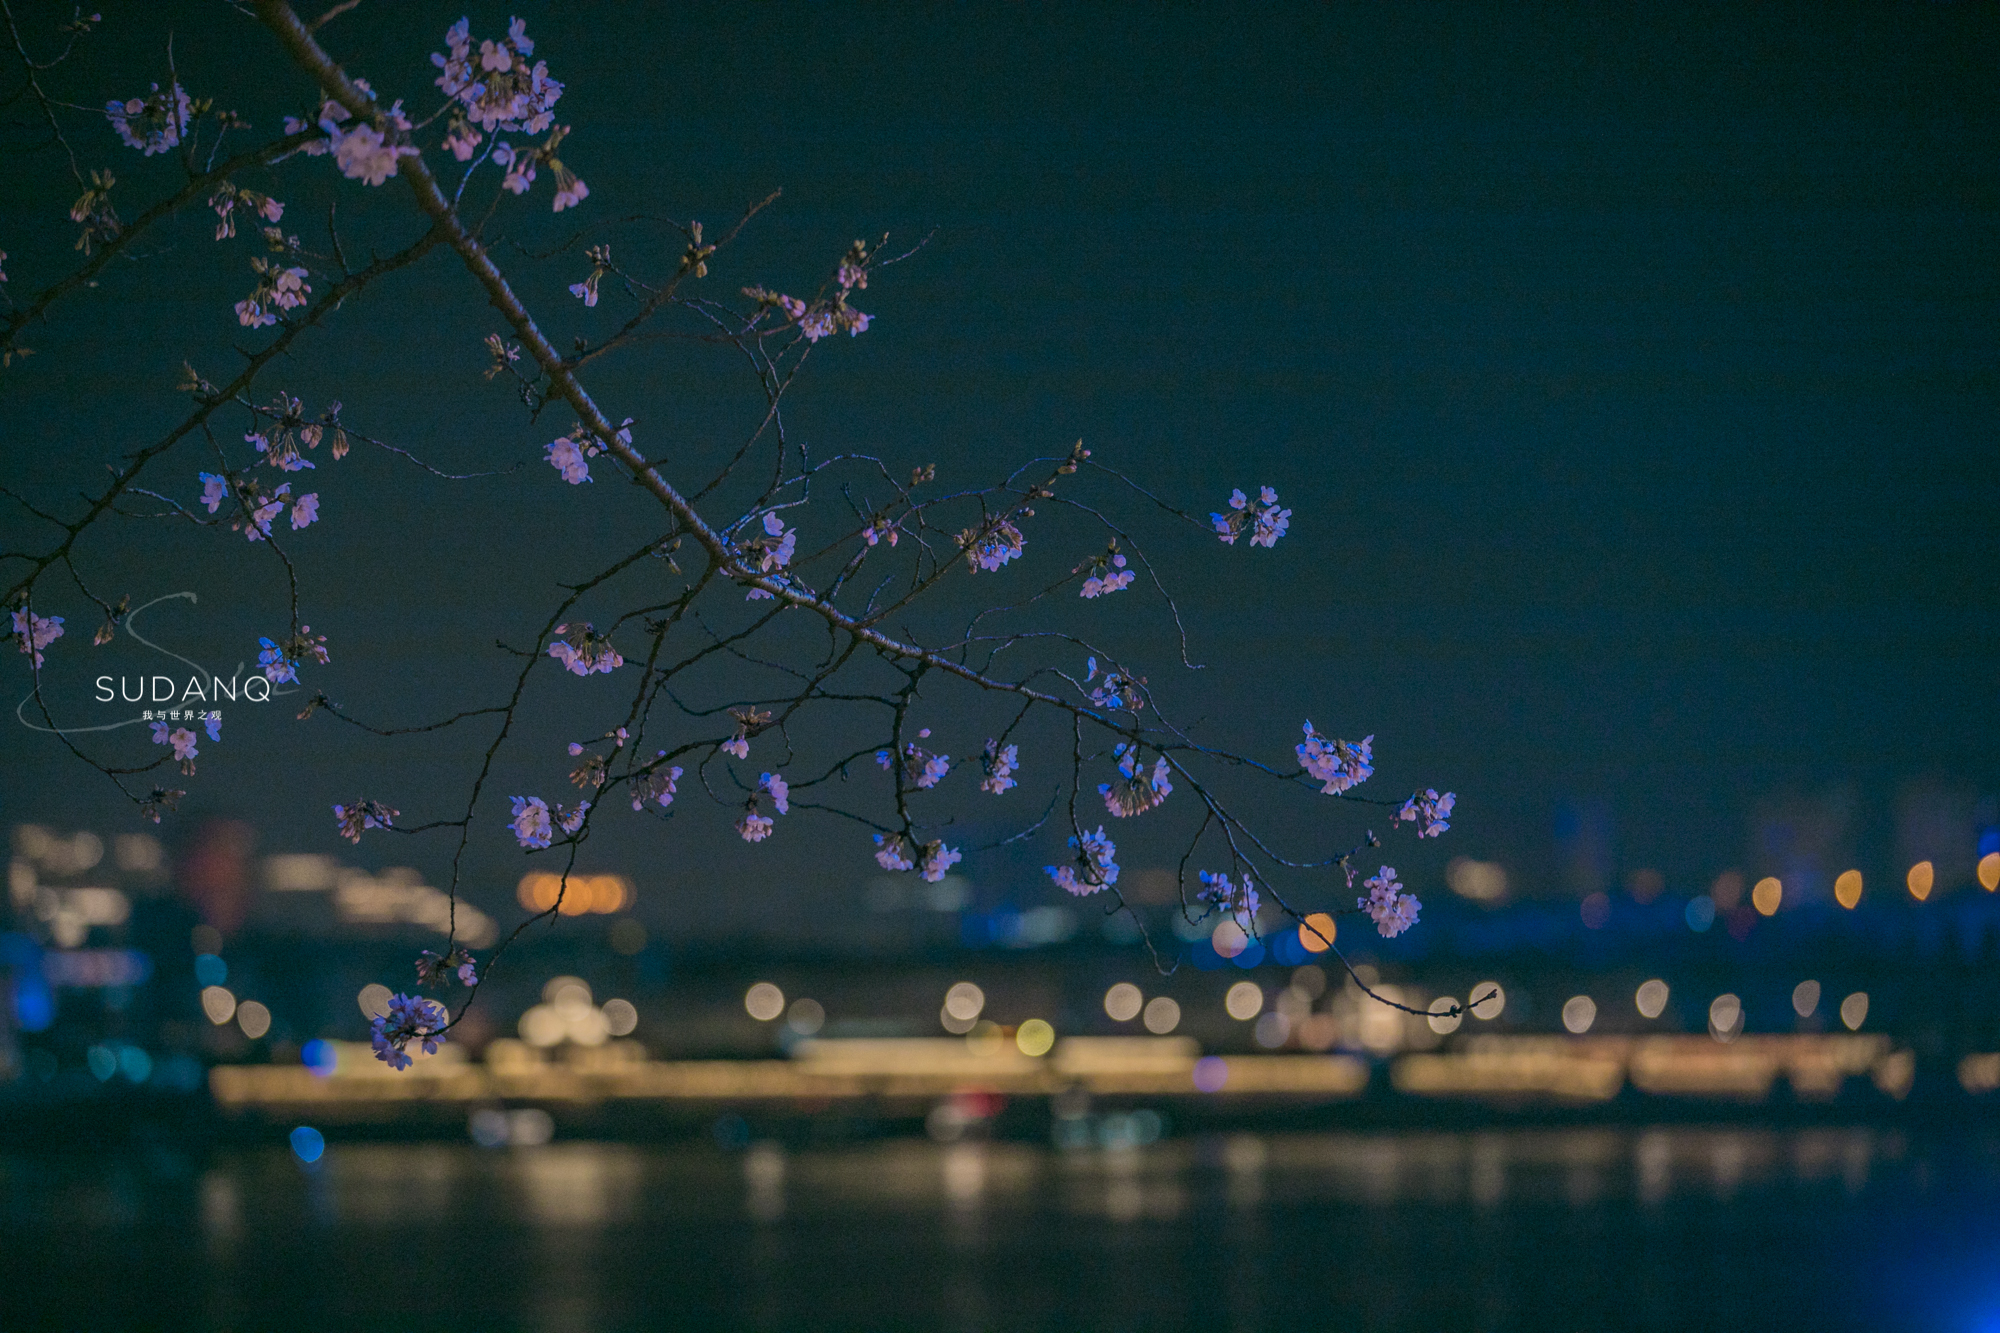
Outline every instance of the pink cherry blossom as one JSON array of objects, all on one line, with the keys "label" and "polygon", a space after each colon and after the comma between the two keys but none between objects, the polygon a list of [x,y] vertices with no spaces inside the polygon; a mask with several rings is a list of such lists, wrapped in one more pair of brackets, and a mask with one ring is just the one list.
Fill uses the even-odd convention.
[{"label": "pink cherry blossom", "polygon": [[796,552],[797,529],[788,529],[781,515],[772,510],[762,516],[763,535],[745,544],[746,550],[756,559],[758,572],[771,575],[788,567]]},{"label": "pink cherry blossom", "polygon": [[1357,899],[1357,906],[1372,919],[1383,937],[1392,938],[1406,931],[1416,923],[1421,904],[1414,895],[1403,892],[1392,867],[1382,866],[1377,874],[1364,881],[1364,886],[1369,889],[1368,897]]},{"label": "pink cherry blossom", "polygon": [[523,848],[536,849],[547,848],[552,843],[552,825],[548,804],[540,797],[516,797],[511,797],[514,817],[509,826]]},{"label": "pink cherry blossom", "polygon": [[1120,743],[1113,751],[1119,758],[1118,766],[1121,777],[1119,783],[1099,784],[1098,791],[1113,817],[1133,817],[1157,807],[1174,790],[1169,777],[1170,767],[1163,756],[1157,757],[1149,772],[1143,767],[1137,746]]},{"label": "pink cherry blossom", "polygon": [[997,796],[1017,785],[1017,780],[1012,776],[1018,769],[1018,745],[1010,744],[1003,748],[998,746],[997,741],[988,739],[982,759],[986,775],[980,783],[981,790]]},{"label": "pink cherry blossom", "polygon": [[475,57],[467,19],[461,18],[444,35],[449,54],[432,54],[431,61],[442,71],[435,84],[463,107],[463,116],[490,134],[496,130],[533,134],[545,133],[553,121],[553,107],[563,94],[564,85],[548,76],[546,62],[528,63],[536,45],[526,37],[524,21],[515,18],[503,40],[481,40]]},{"label": "pink cherry blossom", "polygon": [[759,842],[770,836],[774,826],[774,821],[753,811],[745,814],[738,822],[736,828],[740,836],[747,842]]},{"label": "pink cherry blossom", "polygon": [[177,82],[163,94],[155,82],[148,97],[106,102],[105,114],[120,138],[129,146],[149,157],[178,146],[189,125],[192,108],[190,98]]},{"label": "pink cherry blossom", "polygon": [[680,766],[675,766],[668,768],[662,768],[632,779],[632,809],[638,811],[648,802],[652,802],[663,809],[671,805],[675,798],[677,782],[684,772]]},{"label": "pink cherry blossom", "polygon": [[247,521],[240,525],[247,539],[253,542],[268,538],[272,521],[287,507],[291,489],[289,483],[280,486],[268,496],[259,495],[254,486],[246,487],[249,496]]},{"label": "pink cherry blossom", "polygon": [[449,1021],[447,1012],[441,1004],[431,999],[398,993],[391,997],[387,1012],[371,1019],[373,1053],[393,1070],[408,1068],[412,1062],[406,1048],[413,1043],[418,1044],[426,1054],[435,1054],[439,1045],[447,1040],[444,1030]]},{"label": "pink cherry blossom", "polygon": [[1413,822],[1417,824],[1419,838],[1437,837],[1449,829],[1449,817],[1455,805],[1455,794],[1447,792],[1441,795],[1432,788],[1414,795],[1394,815],[1394,822]]},{"label": "pink cherry blossom", "polygon": [[1239,883],[1230,873],[1201,871],[1198,876],[1202,886],[1197,895],[1199,899],[1213,903],[1220,910],[1244,920],[1253,918],[1259,909],[1260,900],[1251,875],[1245,871]]},{"label": "pink cherry blossom", "polygon": [[1260,497],[1261,502],[1255,513],[1254,528],[1250,545],[1270,548],[1287,531],[1292,511],[1288,509],[1279,509],[1277,495],[1274,489],[1268,486],[1261,488]]},{"label": "pink cherry blossom", "polygon": [[312,290],[307,269],[296,266],[284,266],[257,255],[250,262],[259,277],[258,285],[249,296],[234,306],[241,326],[253,328],[274,325],[280,312],[298,308],[306,304]]},{"label": "pink cherry blossom", "polygon": [[24,607],[12,612],[12,632],[17,641],[20,652],[31,656],[33,668],[38,669],[44,664],[44,649],[63,634],[64,616],[43,617],[35,615]]},{"label": "pink cherry blossom", "polygon": [[942,880],[952,866],[963,859],[960,850],[947,847],[941,839],[924,844],[920,867],[922,878],[927,882],[936,883]]},{"label": "pink cherry blossom", "polygon": [[176,760],[180,762],[183,773],[191,775],[196,770],[194,761],[198,754],[196,733],[184,727],[170,730],[165,722],[153,722],[152,727],[152,743],[171,746]]},{"label": "pink cherry blossom", "polygon": [[1292,511],[1280,508],[1277,493],[1270,487],[1261,487],[1259,501],[1253,504],[1240,488],[1231,492],[1228,513],[1211,513],[1212,526],[1224,544],[1234,544],[1246,529],[1251,533],[1250,545],[1270,548],[1287,532]]},{"label": "pink cherry blossom", "polygon": [[151,743],[172,746],[175,759],[186,763],[198,756],[197,735],[185,727],[170,729],[166,722],[152,722]]},{"label": "pink cherry blossom", "polygon": [[996,571],[1023,554],[1025,539],[1019,528],[1009,519],[995,517],[976,529],[967,529],[960,534],[960,542],[969,565],[976,570]]},{"label": "pink cherry blossom", "polygon": [[588,622],[577,625],[559,625],[556,632],[563,636],[548,646],[548,655],[557,658],[571,673],[582,676],[598,673],[608,674],[624,664],[625,659],[612,647],[609,638],[595,635],[593,626]]},{"label": "pink cherry blossom", "polygon": [[298,683],[297,664],[294,658],[282,647],[271,639],[259,636],[260,650],[257,664],[267,679],[274,684]]},{"label": "pink cherry blossom", "polygon": [[577,485],[592,480],[586,460],[602,452],[602,448],[580,423],[568,433],[551,442],[545,449],[545,457],[570,485]]},{"label": "pink cherry blossom", "polygon": [[[1136,713],[1144,708],[1144,697],[1139,688],[1141,682],[1121,672],[1108,671],[1087,697],[1097,707]],[[1092,659],[1093,669],[1096,662]]]},{"label": "pink cherry blossom", "polygon": [[210,205],[219,218],[214,238],[219,241],[236,236],[236,208],[240,204],[265,221],[274,224],[282,220],[285,207],[284,203],[270,196],[225,182],[210,198]]},{"label": "pink cherry blossom", "polygon": [[1094,598],[1127,588],[1136,580],[1136,572],[1129,570],[1122,570],[1088,578],[1083,583],[1079,596],[1087,599]]},{"label": "pink cherry blossom", "polygon": [[[949,772],[951,764],[949,755],[935,754],[914,742],[908,742],[902,747],[901,760],[904,778],[920,790],[935,788]],[[890,768],[894,762],[893,751],[885,749],[876,752],[876,762],[884,769]],[[919,734],[927,738],[930,732],[926,728]]]},{"label": "pink cherry blossom", "polygon": [[901,835],[887,837],[876,833],[874,840],[878,848],[874,855],[876,861],[884,870],[892,872],[904,872],[914,868],[913,850],[908,839]]},{"label": "pink cherry blossom", "polygon": [[455,116],[449,125],[443,145],[461,163],[470,161],[485,136],[462,117]]},{"label": "pink cherry blossom", "polygon": [[[329,121],[321,121],[332,142],[336,164],[347,178],[359,180],[369,186],[381,186],[390,177],[397,175],[401,158],[417,156],[419,150],[412,145],[394,143],[372,124],[358,123],[345,131]],[[401,113],[393,107],[390,113],[392,120]],[[406,120],[401,128],[408,128]]]},{"label": "pink cherry blossom", "polygon": [[1312,724],[1308,720],[1304,725],[1304,741],[1294,748],[1300,764],[1315,780],[1323,784],[1321,789],[1324,794],[1337,794],[1365,782],[1372,774],[1372,734],[1359,743],[1327,738],[1315,732]]},{"label": "pink cherry blossom", "polygon": [[1126,568],[1128,558],[1121,553],[1112,552],[1107,563],[1102,555],[1095,560],[1096,572],[1085,580],[1078,595],[1085,599],[1093,599],[1128,587],[1136,580],[1136,573]]},{"label": "pink cherry blossom", "polygon": [[518,195],[526,192],[536,177],[537,156],[532,150],[526,151],[517,150],[505,141],[496,141],[491,153],[491,158],[494,163],[506,169],[507,173],[502,182],[503,187]]},{"label": "pink cherry blossom", "polygon": [[1100,826],[1095,832],[1069,838],[1069,845],[1076,853],[1074,863],[1044,868],[1057,885],[1076,896],[1088,896],[1116,883],[1120,870],[1115,860],[1116,846]]},{"label": "pink cherry blossom", "polygon": [[477,971],[471,953],[461,946],[452,948],[447,954],[441,956],[428,949],[421,951],[415,965],[419,985],[443,984],[447,977],[455,977],[461,984],[470,987],[478,985]]},{"label": "pink cherry blossom", "polygon": [[288,648],[293,659],[301,662],[310,658],[324,666],[330,661],[325,635],[312,635],[310,625],[301,625],[298,632],[287,641]]},{"label": "pink cherry blossom", "polygon": [[[314,123],[323,125],[330,121],[337,125],[352,119],[351,113],[331,98],[324,100],[313,123],[288,115],[283,118],[283,128],[287,136],[296,135],[312,127]],[[321,156],[332,152],[333,142],[329,136],[306,141],[301,150],[309,156]],[[356,79],[357,85],[365,89],[367,81]]]},{"label": "pink cherry blossom", "polygon": [[371,800],[358,800],[348,805],[336,804],[332,807],[340,834],[349,841],[358,843],[365,829],[389,829],[400,812],[379,802]]},{"label": "pink cherry blossom", "polygon": [[244,440],[260,453],[265,454],[265,462],[282,471],[288,472],[315,469],[316,465],[302,456],[298,451],[297,438],[288,430],[279,430],[275,444],[264,432],[248,432]]}]

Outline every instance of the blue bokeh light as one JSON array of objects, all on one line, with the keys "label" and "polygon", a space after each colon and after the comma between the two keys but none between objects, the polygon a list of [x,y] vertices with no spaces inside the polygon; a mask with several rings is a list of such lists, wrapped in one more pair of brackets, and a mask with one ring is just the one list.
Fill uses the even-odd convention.
[{"label": "blue bokeh light", "polygon": [[309,1164],[318,1161],[325,1151],[325,1140],[320,1131],[308,1126],[299,1126],[292,1131],[289,1137],[291,1148],[301,1161]]},{"label": "blue bokeh light", "polygon": [[1289,967],[1301,965],[1313,957],[1302,943],[1297,929],[1286,929],[1269,938],[1270,957],[1278,964]]},{"label": "blue bokeh light", "polygon": [[330,1042],[322,1039],[313,1039],[305,1043],[301,1049],[301,1058],[306,1067],[315,1075],[324,1078],[334,1073],[337,1063],[336,1050]]},{"label": "blue bokeh light", "polygon": [[23,1031],[34,1033],[45,1031],[53,1024],[55,1013],[54,993],[37,974],[16,976],[12,989],[12,1005],[17,1026]]}]

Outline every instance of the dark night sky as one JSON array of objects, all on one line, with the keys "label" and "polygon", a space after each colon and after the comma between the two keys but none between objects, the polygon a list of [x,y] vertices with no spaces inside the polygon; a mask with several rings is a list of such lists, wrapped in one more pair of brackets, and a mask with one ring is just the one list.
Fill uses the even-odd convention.
[{"label": "dark night sky", "polygon": [[[1198,624],[1199,712],[1282,755],[1303,715],[1343,734],[1377,733],[1382,782],[1456,788],[1463,818],[1442,846],[1402,851],[1420,887],[1453,852],[1505,859],[1529,891],[1558,884],[1551,834],[1563,807],[1603,810],[1617,868],[1657,864],[1686,887],[1747,856],[1750,812],[1785,793],[1855,792],[1852,844],[1888,865],[1890,808],[1906,783],[2000,789],[2000,582],[1995,355],[2000,336],[2000,24],[1991,5],[1896,5],[1145,8],[678,6],[636,24],[627,5],[521,6],[566,95],[567,160],[592,184],[587,224],[649,211],[718,222],[777,185],[786,196],[722,267],[718,282],[806,285],[853,235],[936,238],[869,290],[877,328],[815,364],[791,411],[813,442],[979,474],[1078,438],[1196,508],[1266,480],[1296,509],[1291,537],[1261,559],[1170,536],[1159,547]],[[632,499],[608,486],[556,495],[539,460],[518,477],[444,488],[358,455],[327,489],[325,525],[299,542],[309,620],[339,645],[327,688],[378,711],[409,712],[492,679],[479,650],[581,567],[574,535]],[[197,217],[168,251],[64,309],[0,386],[9,479],[56,504],[178,408],[166,387],[183,355],[222,367],[247,249],[218,261]],[[478,338],[493,325],[455,262],[441,255],[345,315],[288,382],[453,468],[536,460],[547,436],[480,381]],[[252,818],[270,846],[341,850],[322,811],[385,755],[258,716],[204,758],[197,808]],[[282,594],[236,545],[129,527],[86,548],[113,593],[202,589],[202,609],[171,622],[190,655],[225,664],[281,615]],[[805,860],[805,837],[763,862],[678,820],[669,847],[617,833],[604,846],[680,917],[716,878],[779,866],[796,887],[740,906],[842,905],[861,876]],[[599,375],[601,399],[663,436],[714,449],[754,411],[745,386],[680,353]],[[231,100],[269,127],[304,95],[250,23],[215,5],[175,20],[177,60],[196,92],[246,58]],[[416,99],[452,10],[370,4],[324,34],[353,71]],[[0,219],[16,296],[41,286],[70,240],[56,159],[12,153]],[[118,819],[91,779],[17,731],[0,788],[6,816],[69,825]],[[413,231],[396,183],[369,197],[310,172],[382,250]],[[118,91],[153,68],[166,18],[132,18],[92,77]],[[582,275],[579,257],[537,269],[525,285],[560,335],[593,327],[560,287]],[[95,127],[88,157],[130,176],[135,201],[168,179]],[[541,196],[509,233],[536,250],[571,236]],[[496,818],[485,835],[494,883],[517,873]],[[420,787],[451,754],[385,762]],[[545,763],[512,771],[552,794],[562,777]],[[363,847],[368,863],[414,859],[401,844]],[[579,735],[549,694],[548,737]],[[191,456],[158,483],[193,490]]]}]

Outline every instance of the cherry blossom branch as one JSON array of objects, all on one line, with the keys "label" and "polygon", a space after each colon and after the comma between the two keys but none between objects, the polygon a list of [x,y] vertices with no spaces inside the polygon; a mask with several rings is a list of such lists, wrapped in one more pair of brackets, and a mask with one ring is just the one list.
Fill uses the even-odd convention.
[{"label": "cherry blossom branch", "polygon": [[698,271],[705,273],[706,262],[733,242],[753,219],[781,197],[782,190],[774,190],[763,199],[748,206],[727,233],[713,243],[703,243],[701,223],[693,222],[680,229],[688,239],[688,246],[672,279],[655,291],[623,325],[608,337],[570,359],[571,368],[577,369],[624,346],[663,308],[675,301],[682,280]]},{"label": "cherry blossom branch", "polygon": [[[1194,920],[1185,872],[1196,855],[1220,846],[1227,869],[1199,870],[1201,915],[1226,914],[1254,932],[1262,899],[1281,921],[1311,924],[1292,878],[1335,869],[1353,890],[1355,850],[1330,857],[1262,833],[1230,806],[1240,783],[1304,785],[1346,802],[1373,771],[1372,739],[1349,743],[1305,729],[1296,772],[1200,737],[1165,715],[1146,678],[1109,648],[1111,620],[1075,631],[1025,618],[1071,588],[1092,612],[1119,591],[1166,604],[1185,666],[1193,667],[1181,608],[1132,530],[1098,502],[1099,473],[1230,545],[1272,546],[1291,520],[1268,487],[1254,503],[1240,490],[1205,524],[1075,448],[1022,462],[991,485],[938,484],[935,466],[913,468],[907,484],[878,457],[821,448],[788,426],[786,397],[808,361],[822,365],[832,333],[861,334],[872,318],[850,306],[884,249],[856,241],[810,299],[744,286],[747,309],[701,294],[694,284],[772,195],[712,244],[692,222],[673,272],[656,277],[618,266],[605,245],[589,245],[590,276],[570,290],[592,308],[605,282],[635,306],[603,340],[560,352],[495,256],[535,253],[487,230],[541,168],[557,178],[556,212],[580,203],[589,191],[555,156],[570,127],[552,124],[560,84],[547,79],[519,22],[475,59],[467,24],[453,25],[438,63],[446,104],[416,122],[341,69],[286,0],[254,0],[255,13],[314,86],[319,126],[292,136],[349,180],[403,190],[427,224],[420,247],[447,246],[506,332],[488,337],[488,381],[504,377],[533,421],[560,404],[578,423],[546,447],[546,460],[569,485],[618,477],[622,509],[599,526],[622,544],[561,589],[533,640],[499,648],[517,659],[506,698],[418,724],[379,725],[313,691],[303,707],[383,738],[492,724],[461,800],[412,824],[374,798],[333,807],[341,833],[454,831],[446,956],[421,965],[426,978],[450,961],[475,1000],[482,981],[455,930],[465,860],[536,669],[590,676],[634,666],[616,726],[569,745],[576,805],[516,795],[508,828],[521,848],[563,863],[553,902],[516,925],[484,960],[487,975],[530,925],[559,916],[578,854],[613,795],[665,819],[682,778],[737,818],[745,842],[763,841],[792,810],[823,812],[874,831],[878,865],[938,882],[964,854],[946,840],[962,818],[942,801],[976,780],[982,801],[1020,785],[1021,749],[1064,728],[1070,733],[1046,812],[993,846],[1028,838],[1065,808],[1070,856],[1045,870],[1057,888],[1131,915],[1157,967],[1176,966],[1118,884],[1117,846],[1102,823],[1145,816],[1178,789],[1202,817],[1181,861],[1181,913]],[[312,423],[289,395],[260,407],[243,376],[219,391],[191,374],[198,409],[176,435],[141,452],[75,525],[45,514],[64,536],[17,587],[16,640],[35,656],[61,629],[28,604],[37,578],[58,559],[111,621],[119,611],[85,587],[69,557],[81,531],[133,493],[163,501],[172,515],[266,539],[277,503],[250,468],[300,469],[322,430],[341,430],[337,404]],[[746,435],[703,456],[691,445],[639,444],[583,381],[594,360],[645,340],[698,337],[744,367],[764,398]],[[137,485],[138,468],[195,429],[215,448],[220,473],[202,475],[210,521]],[[238,318],[253,328],[309,302],[307,253],[281,234]],[[291,592],[292,635],[259,658],[267,678],[294,681],[302,658],[326,654],[301,623],[301,571],[273,540]],[[926,724],[962,713],[966,690],[1002,726],[976,758],[954,761]],[[393,1029],[377,1028],[378,1053],[395,1065],[412,1039],[436,1040],[467,1012],[432,1020],[426,1002],[399,995]],[[1390,936],[1414,923],[1418,906],[1384,865],[1356,905]],[[1002,590],[1031,541],[1074,552],[1038,592],[1006,602]],[[347,294],[380,264],[343,276],[249,360],[248,377]],[[247,411],[260,461],[232,470],[210,417],[225,402]],[[1453,797],[1424,791],[1401,803],[1391,822],[1416,822],[1420,838],[1443,831]],[[433,123],[468,174],[447,191],[417,138]],[[833,793],[871,754],[881,769],[863,809]],[[471,173],[507,174],[461,212]],[[831,512],[836,532],[811,549],[799,530]],[[317,519],[317,494],[299,497],[294,529]],[[542,142],[482,143],[495,126]],[[327,218],[337,263],[360,234],[341,236]],[[355,435],[450,479],[394,445]]]},{"label": "cherry blossom branch", "polygon": [[[11,5],[5,0],[0,0],[0,18],[4,18],[11,43],[22,63],[26,80],[54,140],[63,150],[73,177],[80,189],[88,186],[72,148],[62,130],[51,101],[37,77],[38,73],[67,58],[75,42],[53,61],[38,64],[29,54],[18,29]],[[0,346],[6,346],[6,340],[0,338]]]},{"label": "cherry blossom branch", "polygon": [[[212,413],[247,389],[270,362],[284,354],[297,337],[320,322],[347,298],[380,277],[417,261],[437,243],[434,233],[427,233],[412,245],[336,283],[300,318],[286,322],[276,339],[253,355],[229,386],[220,393],[197,397],[196,409],[166,436],[129,456],[130,461],[79,519],[56,523],[65,533],[57,546],[41,555],[5,555],[0,560],[26,560],[30,569],[11,586],[4,601],[21,605],[15,617],[17,635],[24,624],[36,634],[37,618],[32,607],[32,589],[44,573],[59,562],[74,573],[73,550],[79,537],[106,514],[114,512],[117,499],[133,487],[142,470],[193,432],[206,430]],[[119,777],[149,770],[166,759],[138,768],[115,768],[85,753],[56,722],[43,695],[38,649],[31,697],[48,727],[72,755],[108,778],[124,796],[157,821],[162,802],[170,806],[181,793],[157,789],[147,797],[136,796]],[[107,628],[117,616],[107,607]],[[296,626],[296,585],[294,581],[294,622]],[[34,646],[24,639],[24,648]]]},{"label": "cherry blossom branch", "polygon": [[167,219],[210,190],[245,169],[266,164],[299,148],[315,136],[303,131],[231,158],[220,166],[190,178],[185,186],[124,225],[117,235],[97,245],[84,265],[47,287],[22,306],[11,312],[0,326],[0,351],[14,349],[22,329],[41,318],[57,300],[80,288],[92,286],[99,273],[156,224]]},{"label": "cherry blossom branch", "polygon": [[16,580],[0,601],[16,602],[45,568],[68,556],[77,538],[111,508],[114,501],[131,487],[144,468],[193,432],[205,429],[213,413],[243,395],[268,364],[286,353],[299,336],[319,323],[349,298],[377,279],[416,262],[438,244],[440,238],[433,229],[402,250],[336,282],[299,318],[284,322],[272,342],[248,357],[245,367],[219,393],[197,396],[197,408],[166,436],[128,456],[130,463],[115,475],[112,485],[94,499],[83,517],[61,524],[66,536],[57,547],[38,557],[10,557],[28,559],[33,567],[28,574]]}]

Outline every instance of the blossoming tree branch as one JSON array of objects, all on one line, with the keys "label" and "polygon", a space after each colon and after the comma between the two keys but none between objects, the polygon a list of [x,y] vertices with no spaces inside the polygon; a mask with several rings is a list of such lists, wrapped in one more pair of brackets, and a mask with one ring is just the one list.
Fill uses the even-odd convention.
[{"label": "blossoming tree branch", "polygon": [[[718,234],[681,222],[635,258],[592,233],[588,130],[560,120],[565,86],[519,20],[453,23],[432,52],[391,69],[350,70],[336,52],[348,0],[309,22],[283,0],[239,6],[244,37],[283,57],[296,110],[275,133],[229,108],[230,88],[186,88],[165,45],[159,79],[142,88],[70,88],[87,44],[162,37],[105,30],[94,13],[56,22],[0,0],[36,145],[73,178],[72,266],[55,273],[0,272],[0,355],[9,374],[26,374],[37,331],[72,305],[132,299],[124,259],[172,235],[246,249],[238,288],[214,294],[214,318],[237,329],[242,363],[229,371],[186,365],[178,425],[113,462],[109,483],[68,512],[7,495],[45,535],[4,552],[12,635],[30,683],[26,715],[157,822],[187,793],[154,773],[193,778],[202,746],[222,743],[219,722],[152,723],[150,741],[94,743],[53,712],[43,674],[77,643],[71,625],[95,620],[94,645],[112,642],[134,608],[95,591],[122,519],[170,520],[198,539],[268,553],[288,592],[292,617],[258,642],[258,671],[306,698],[300,718],[353,725],[381,738],[460,727],[480,734],[461,800],[437,809],[435,792],[400,790],[391,768],[371,790],[319,793],[340,836],[431,835],[451,839],[454,908],[468,848],[493,839],[559,862],[564,893],[579,850],[604,820],[686,818],[690,804],[760,845],[806,817],[838,824],[857,864],[937,882],[968,853],[958,823],[999,823],[1056,848],[1045,887],[1128,913],[1117,844],[1127,828],[1165,823],[1178,852],[1179,909],[1189,921],[1234,919],[1243,930],[1302,929],[1340,957],[1328,919],[1351,912],[1391,937],[1417,925],[1420,904],[1388,865],[1360,863],[1381,838],[1358,819],[1303,853],[1252,820],[1277,794],[1324,802],[1315,825],[1371,805],[1419,839],[1446,832],[1455,797],[1429,789],[1372,800],[1373,735],[1350,741],[1302,719],[1222,745],[1164,715],[1144,662],[1102,646],[1090,626],[1132,613],[1155,618],[1154,655],[1191,666],[1180,610],[1124,509],[1207,534],[1215,561],[1253,558],[1285,537],[1293,517],[1270,485],[1236,490],[1198,511],[1158,495],[1078,442],[969,485],[857,451],[819,455],[787,427],[786,395],[802,370],[862,336],[893,337],[863,307],[901,254],[881,240],[836,247],[816,286],[723,275],[730,245],[771,198]],[[523,616],[509,694],[419,726],[380,726],[316,688],[312,675],[342,648],[306,623],[315,531],[369,500],[340,483],[342,459],[357,448],[386,450],[440,478],[449,476],[394,442],[397,427],[296,397],[283,377],[365,287],[418,288],[425,303],[470,297],[490,307],[481,405],[490,438],[533,440],[533,465],[500,475],[521,488],[588,487],[610,530],[647,534],[557,585],[545,610]],[[713,458],[647,431],[658,404],[605,402],[591,386],[595,367],[679,340],[727,350],[754,384],[760,409],[736,443]],[[418,987],[374,1021],[376,1053],[396,1068],[445,1039],[457,1016],[423,988],[462,986],[458,1016],[515,938],[560,911],[561,895],[478,959],[457,939],[418,960]],[[495,787],[497,763],[518,761],[524,691],[549,673],[622,681],[621,706],[597,716],[577,704],[567,751],[524,756],[543,781],[514,794]],[[540,261],[568,266],[569,310],[531,310],[493,237],[503,220],[541,207],[582,220],[578,240]],[[370,191],[400,200],[401,230],[343,236],[339,207]],[[291,227],[324,212],[326,240],[307,243]],[[560,348],[547,326],[577,319],[587,331]]]}]

